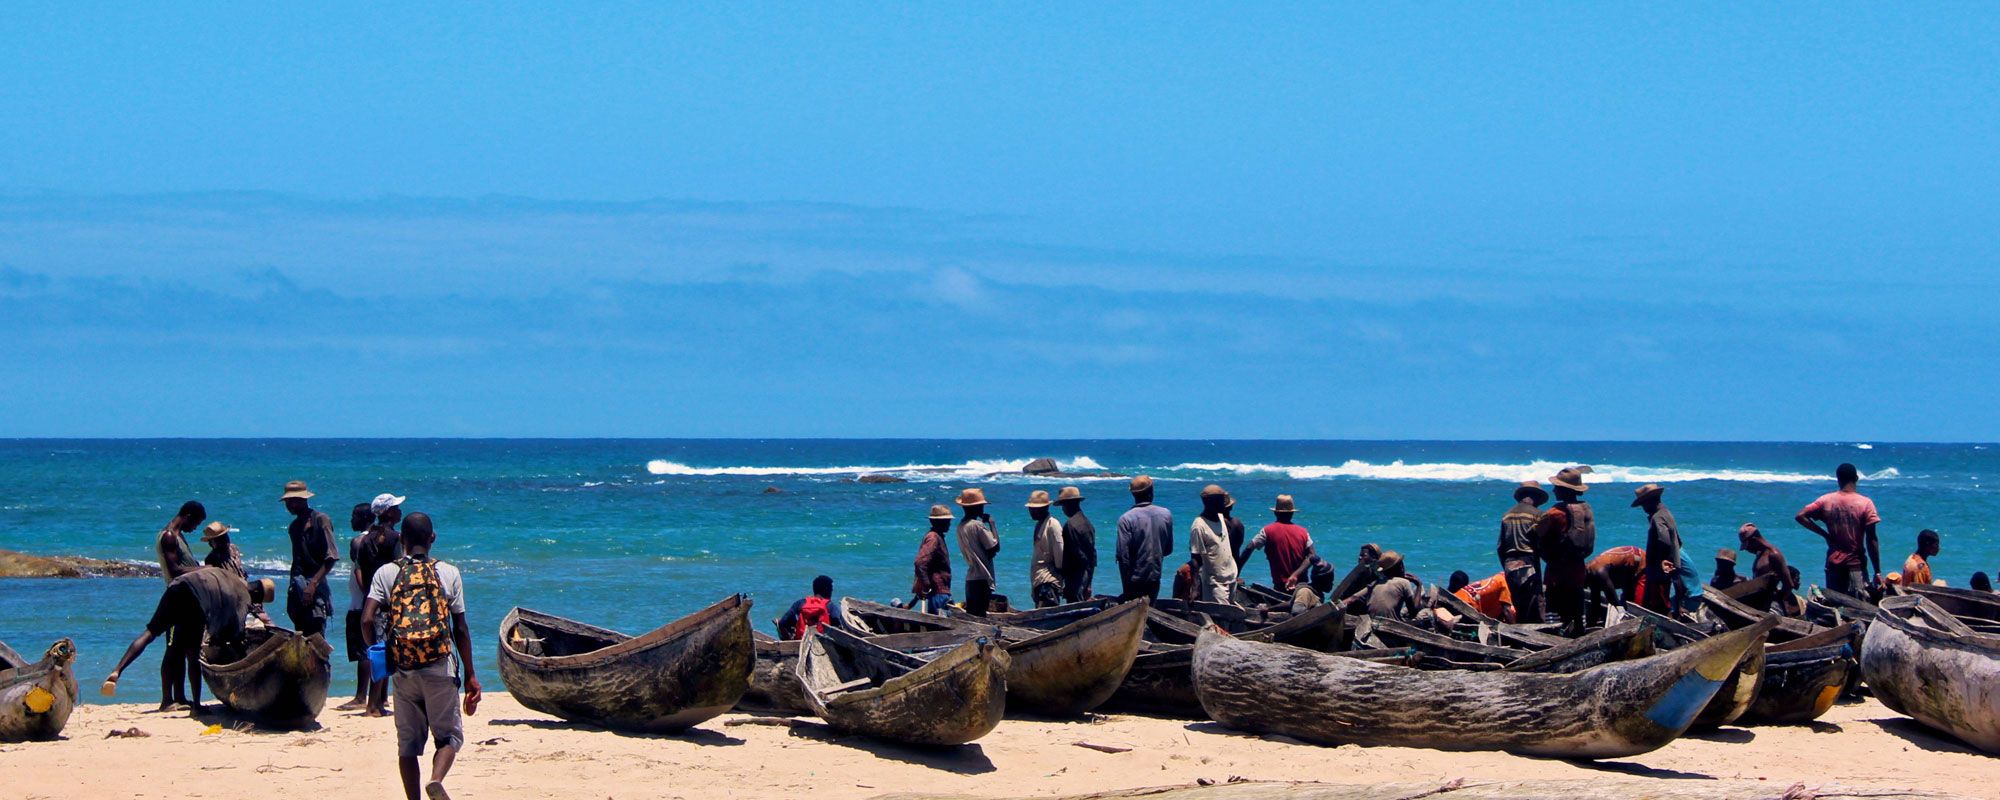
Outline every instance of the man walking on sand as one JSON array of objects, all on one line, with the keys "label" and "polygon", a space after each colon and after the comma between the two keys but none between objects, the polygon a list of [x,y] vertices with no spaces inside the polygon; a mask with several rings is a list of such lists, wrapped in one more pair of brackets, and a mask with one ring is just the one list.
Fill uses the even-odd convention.
[{"label": "man walking on sand", "polygon": [[1154,482],[1149,476],[1142,475],[1132,479],[1128,487],[1135,504],[1120,516],[1117,523],[1116,558],[1123,587],[1119,600],[1126,601],[1140,598],[1157,599],[1161,584],[1163,563],[1167,553],[1171,552],[1173,523],[1170,511],[1154,504]]},{"label": "man walking on sand", "polygon": [[1836,470],[1837,490],[1822,496],[1803,508],[1795,517],[1795,522],[1825,539],[1827,548],[1825,568],[1826,588],[1852,596],[1868,599],[1868,592],[1881,581],[1881,560],[1876,530],[1880,520],[1875,504],[1858,491],[1859,473],[1854,464],[1842,463]]},{"label": "man walking on sand", "polygon": [[966,596],[963,606],[967,613],[983,617],[989,612],[995,579],[993,560],[1001,546],[991,518],[985,511],[987,500],[980,488],[966,488],[954,502],[962,508],[963,516],[957,531],[959,545],[967,566],[965,581]]},{"label": "man walking on sand", "polygon": [[[461,573],[454,565],[434,560],[430,554],[436,538],[431,519],[420,511],[406,516],[400,538],[406,556],[375,571],[364,608],[362,630],[374,644],[377,617],[384,617],[388,658],[394,679],[394,715],[398,744],[398,764],[407,800],[449,800],[443,783],[464,743],[462,715],[474,715],[481,698],[481,686],[475,675]],[[435,746],[428,782],[421,782],[420,760],[428,736]],[[462,673],[464,692],[461,706],[459,688]]]},{"label": "man walking on sand", "polygon": [[330,519],[327,515],[311,508],[308,501],[314,496],[303,481],[296,480],[286,483],[281,499],[294,518],[287,528],[292,551],[287,594],[287,613],[296,631],[303,636],[322,634],[332,611],[331,593],[327,578],[339,555]]}]

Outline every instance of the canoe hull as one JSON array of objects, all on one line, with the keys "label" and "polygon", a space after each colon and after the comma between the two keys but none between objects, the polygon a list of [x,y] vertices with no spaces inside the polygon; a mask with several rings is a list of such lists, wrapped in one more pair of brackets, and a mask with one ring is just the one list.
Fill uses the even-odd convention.
[{"label": "canoe hull", "polygon": [[1858,666],[1852,645],[1843,644],[1795,653],[1767,653],[1761,683],[1756,697],[1741,721],[1746,724],[1771,725],[1802,724],[1816,719],[1830,709]]},{"label": "canoe hull", "polygon": [[1861,656],[1861,669],[1865,681],[1885,706],[1985,751],[2000,754],[2000,637],[1950,634],[1917,625],[1904,617],[1913,599],[1899,598],[1884,601],[1881,613],[1865,634]]},{"label": "canoe hull", "polygon": [[1183,645],[1137,655],[1131,668],[1105,707],[1123,711],[1133,711],[1183,719],[1207,719],[1194,688],[1192,672],[1193,645]]},{"label": "canoe hull", "polygon": [[[975,741],[998,726],[1006,712],[1009,657],[1002,647],[988,639],[971,640],[929,661],[894,662],[894,655],[860,653],[869,646],[841,630],[815,635],[803,642],[795,665],[796,677],[811,710],[838,731],[892,741],[929,746],[953,746]],[[834,693],[808,688],[837,685],[842,678],[833,667],[834,654],[844,647],[849,650],[840,656],[848,661],[877,660],[880,682],[870,688]]]},{"label": "canoe hull", "polygon": [[1008,708],[1044,716],[1065,717],[1086,713],[1105,703],[1118,689],[1131,669],[1145,633],[1148,603],[1141,601],[1122,604],[1030,640],[1009,643],[1006,648],[1011,664],[1007,673]]},{"label": "canoe hull", "polygon": [[29,662],[0,642],[0,741],[8,743],[54,739],[60,735],[78,699],[78,688],[71,668],[75,653],[74,643],[63,638],[51,646],[39,661]]},{"label": "canoe hull", "polygon": [[795,673],[800,643],[796,640],[777,640],[758,634],[754,642],[755,660],[748,689],[736,706],[740,710],[746,710],[787,714],[812,714],[813,710],[807,701]]},{"label": "canoe hull", "polygon": [[231,711],[262,726],[287,729],[311,728],[324,706],[331,679],[331,647],[321,635],[302,636],[288,629],[270,627],[250,633],[249,650],[243,658],[227,664],[215,664],[203,659],[199,666],[210,690]]},{"label": "canoe hull", "polygon": [[1630,756],[1657,749],[1683,733],[1747,650],[1760,647],[1772,623],[1767,622],[1650,658],[1607,664],[1572,675],[1420,670],[1237,640],[1206,632],[1196,646],[1193,669],[1196,692],[1209,717],[1229,727],[1259,733],[1275,733],[1317,743],[1406,746],[1458,750],[1501,750],[1532,755],[1588,759]]},{"label": "canoe hull", "polygon": [[[749,689],[754,657],[748,598],[738,594],[637,638],[518,608],[502,622],[499,667],[509,692],[525,707],[570,721],[628,732],[680,732],[734,708]],[[608,645],[580,652],[543,655],[534,654],[536,637],[572,635],[595,638]]]}]

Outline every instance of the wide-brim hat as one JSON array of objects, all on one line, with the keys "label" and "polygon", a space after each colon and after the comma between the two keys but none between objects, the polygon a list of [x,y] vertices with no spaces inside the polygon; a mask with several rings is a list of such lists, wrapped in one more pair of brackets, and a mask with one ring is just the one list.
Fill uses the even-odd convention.
[{"label": "wide-brim hat", "polygon": [[988,505],[988,502],[982,490],[977,488],[968,488],[962,491],[954,502],[961,507],[978,506]]},{"label": "wide-brim hat", "polygon": [[1297,509],[1294,497],[1288,494],[1282,494],[1277,496],[1273,506],[1271,510],[1276,513],[1296,513]]},{"label": "wide-brim hat", "polygon": [[269,578],[264,578],[248,582],[249,586],[253,603],[270,603],[276,600],[276,584],[274,580]]},{"label": "wide-brim hat", "polygon": [[1578,466],[1563,469],[1547,481],[1558,487],[1579,493],[1586,492],[1588,487],[1583,482],[1583,475],[1592,472],[1592,468],[1588,466]]},{"label": "wide-brim hat", "polygon": [[1225,501],[1224,505],[1225,509],[1233,508],[1236,503],[1236,501],[1233,495],[1226,492],[1224,495]]},{"label": "wide-brim hat", "polygon": [[214,521],[205,526],[201,538],[202,542],[210,542],[237,531],[226,524],[219,521]]},{"label": "wide-brim hat", "polygon": [[1060,492],[1056,498],[1056,502],[1060,503],[1074,501],[1081,501],[1085,499],[1079,488],[1074,486],[1066,486],[1061,488]]},{"label": "wide-brim hat", "polygon": [[1140,475],[1131,479],[1129,486],[1129,491],[1134,494],[1151,491],[1154,489],[1154,481],[1150,476],[1144,475]]},{"label": "wide-brim hat", "polygon": [[1047,492],[1043,490],[1037,490],[1032,492],[1028,500],[1024,505],[1028,508],[1045,508],[1051,505],[1051,501]]},{"label": "wide-brim hat", "polygon": [[286,500],[295,498],[308,499],[315,496],[313,492],[309,491],[305,482],[300,480],[295,480],[285,483],[281,499]]},{"label": "wide-brim hat", "polygon": [[1200,497],[1204,498],[1217,497],[1225,498],[1228,496],[1226,491],[1216,484],[1211,484],[1204,487],[1200,493]]},{"label": "wide-brim hat", "polygon": [[1632,503],[1632,507],[1639,507],[1650,499],[1655,498],[1663,494],[1664,486],[1649,483],[1635,490],[1635,498]]},{"label": "wide-brim hat", "polygon": [[1403,557],[1396,551],[1383,551],[1376,561],[1377,568],[1384,572],[1390,572],[1403,565]]},{"label": "wide-brim hat", "polygon": [[1535,498],[1534,502],[1537,506],[1548,500],[1549,494],[1547,490],[1541,487],[1540,483],[1536,481],[1523,481],[1514,492],[1513,497],[1518,501],[1531,497]]},{"label": "wide-brim hat", "polygon": [[948,507],[942,504],[934,504],[930,509],[929,518],[934,520],[939,519],[949,520],[954,518]]},{"label": "wide-brim hat", "polygon": [[1737,563],[1737,551],[1727,548],[1719,548],[1715,557],[1717,561],[1733,564]]}]

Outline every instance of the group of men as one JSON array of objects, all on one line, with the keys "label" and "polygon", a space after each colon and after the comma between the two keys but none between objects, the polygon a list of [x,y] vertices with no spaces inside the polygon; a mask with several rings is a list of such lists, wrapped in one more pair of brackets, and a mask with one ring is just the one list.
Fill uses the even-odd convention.
[{"label": "group of men", "polygon": [[[402,514],[403,497],[385,493],[352,509],[347,653],[358,664],[356,698],[339,708],[379,717],[388,714],[389,680],[375,677],[369,649],[380,642],[388,672],[393,674],[399,771],[409,800],[447,800],[443,781],[463,743],[462,714],[474,714],[482,694],[471,655],[461,572],[453,565],[430,557],[436,531],[428,514]],[[206,524],[201,537],[212,549],[203,561],[195,562],[186,538],[207,520],[203,504],[189,500],[156,538],[155,547],[167,585],[146,628],[130,645],[101,688],[111,696],[124,670],[160,635],[168,638],[161,670],[162,712],[179,708],[201,713],[201,661],[223,665],[244,657],[255,630],[272,624],[262,605],[276,600],[277,587],[272,579],[251,580],[230,537],[237,530],[217,521]],[[302,480],[285,483],[281,500],[293,518],[288,527],[291,554],[285,608],[295,631],[302,636],[323,635],[332,611],[331,574],[340,557],[329,516],[310,507],[313,494]],[[423,780],[419,761],[427,737],[435,746],[428,781]]]},{"label": "group of men", "polygon": [[[1677,520],[1665,503],[1666,488],[1655,483],[1638,487],[1630,505],[1645,515],[1644,543],[1597,550],[1597,519],[1587,500],[1589,466],[1574,466],[1541,481],[1525,481],[1512,492],[1516,504],[1501,517],[1497,550],[1500,572],[1477,582],[1461,571],[1453,574],[1443,589],[1495,619],[1560,622],[1571,635],[1600,620],[1607,609],[1629,601],[1662,613],[1688,611],[1698,604],[1701,580],[1685,552]],[[1401,553],[1363,544],[1356,569],[1336,586],[1333,568],[1316,552],[1311,534],[1293,520],[1299,509],[1293,496],[1279,495],[1271,509],[1274,520],[1247,542],[1230,493],[1211,484],[1198,493],[1203,509],[1188,525],[1188,560],[1177,572],[1173,597],[1226,604],[1242,599],[1240,570],[1254,552],[1265,551],[1273,587],[1293,598],[1294,609],[1332,601],[1352,610],[1428,622],[1438,614],[1435,596],[1428,600],[1420,580],[1405,569]],[[1875,503],[1859,492],[1859,471],[1844,463],[1834,473],[1839,487],[1802,508],[1794,519],[1826,543],[1825,588],[1862,597],[1878,597],[1890,582],[1931,582],[1927,559],[1938,552],[1939,535],[1926,529],[1901,573],[1882,574]],[[954,533],[964,565],[962,608],[980,616],[991,611],[996,579],[993,564],[1002,542],[983,489],[967,488],[957,496],[958,515],[942,504],[934,506],[916,557],[911,606],[935,613],[954,601],[948,534]],[[1025,504],[1031,527],[1030,596],[1036,608],[1093,598],[1097,557],[1094,527],[1083,511],[1084,494],[1070,485],[1053,497],[1035,490]],[[1139,475],[1128,487],[1133,503],[1117,519],[1115,551],[1122,600],[1159,597],[1176,530],[1173,514],[1155,501],[1153,479]],[[1713,586],[1726,587],[1739,580],[1771,576],[1769,589],[1745,599],[1754,605],[1802,614],[1802,578],[1775,543],[1753,523],[1741,525],[1737,548],[1754,559],[1746,579],[1736,573],[1737,550],[1720,551]],[[1983,573],[1974,577],[1975,588],[1989,583]]]}]

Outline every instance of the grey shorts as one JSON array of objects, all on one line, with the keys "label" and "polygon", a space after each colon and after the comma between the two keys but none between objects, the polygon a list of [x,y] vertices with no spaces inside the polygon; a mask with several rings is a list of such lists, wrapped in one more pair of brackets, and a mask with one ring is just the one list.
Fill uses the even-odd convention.
[{"label": "grey shorts", "polygon": [[394,702],[393,713],[398,741],[398,754],[402,757],[422,756],[427,735],[439,749],[446,746],[463,748],[463,735],[458,678],[451,670],[450,656],[438,663],[415,671],[402,671],[394,673]]}]

